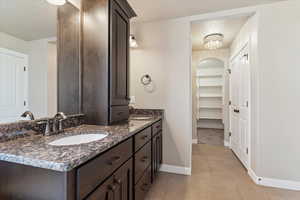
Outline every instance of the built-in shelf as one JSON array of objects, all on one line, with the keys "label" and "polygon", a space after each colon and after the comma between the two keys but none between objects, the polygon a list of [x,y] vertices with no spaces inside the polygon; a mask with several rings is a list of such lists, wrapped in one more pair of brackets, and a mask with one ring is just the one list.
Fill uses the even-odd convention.
[{"label": "built-in shelf", "polygon": [[222,98],[222,94],[201,94],[197,97],[200,98]]},{"label": "built-in shelf", "polygon": [[199,74],[195,77],[204,78],[222,78],[222,74]]},{"label": "built-in shelf", "polygon": [[222,85],[218,84],[202,84],[197,86],[198,88],[205,87],[224,87]]},{"label": "built-in shelf", "polygon": [[222,127],[223,109],[222,101],[223,95],[223,87],[224,81],[223,77],[224,71],[224,67],[218,63],[215,65],[210,65],[206,66],[204,62],[204,66],[199,66],[197,69],[196,75],[197,97],[198,101],[197,106],[197,121],[201,121],[201,125],[210,124],[216,124],[220,127]]},{"label": "built-in shelf", "polygon": [[216,106],[200,106],[197,108],[202,109],[222,109],[222,107]]},{"label": "built-in shelf", "polygon": [[222,120],[222,118],[220,117],[206,117],[202,116],[204,117],[199,117],[198,120]]}]

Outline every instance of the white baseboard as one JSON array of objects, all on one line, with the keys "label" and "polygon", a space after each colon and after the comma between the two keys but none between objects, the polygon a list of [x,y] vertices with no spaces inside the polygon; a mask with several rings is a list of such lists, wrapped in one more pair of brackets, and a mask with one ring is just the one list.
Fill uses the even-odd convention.
[{"label": "white baseboard", "polygon": [[224,140],[224,146],[226,147],[230,147],[230,143],[228,141]]},{"label": "white baseboard", "polygon": [[252,180],[257,184],[259,184],[259,181],[260,179],[251,168],[249,170],[248,168],[248,173]]},{"label": "white baseboard", "polygon": [[252,169],[249,169],[248,172],[249,175],[256,184],[268,187],[273,187],[278,188],[291,190],[295,190],[300,191],[300,182],[294,181],[285,180],[269,178],[262,177],[258,177]]},{"label": "white baseboard", "polygon": [[198,144],[198,139],[192,139],[192,144]]},{"label": "white baseboard", "polygon": [[300,191],[300,182],[285,180],[276,179],[268,178],[263,178],[259,181],[259,185],[261,185],[265,186],[278,188],[291,190],[295,190]]},{"label": "white baseboard", "polygon": [[172,165],[162,164],[160,170],[160,171],[165,172],[177,174],[187,175],[191,175],[191,168],[181,167]]}]

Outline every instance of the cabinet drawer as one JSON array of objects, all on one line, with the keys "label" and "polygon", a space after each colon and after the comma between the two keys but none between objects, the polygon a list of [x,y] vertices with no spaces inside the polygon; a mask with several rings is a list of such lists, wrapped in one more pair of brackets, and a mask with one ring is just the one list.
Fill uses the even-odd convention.
[{"label": "cabinet drawer", "polygon": [[152,125],[153,136],[154,136],[162,130],[162,121],[161,120],[157,122]]},{"label": "cabinet drawer", "polygon": [[151,127],[147,128],[140,132],[134,136],[135,142],[135,152],[137,151],[145,144],[151,139]]},{"label": "cabinet drawer", "polygon": [[129,117],[129,107],[127,106],[111,106],[110,109],[110,123],[119,122],[117,121],[127,120]]},{"label": "cabinet drawer", "polygon": [[151,164],[151,142],[149,142],[140,150],[135,154],[135,185],[141,177],[144,172]]},{"label": "cabinet drawer", "polygon": [[139,184],[136,184],[134,189],[135,191],[135,200],[141,200],[145,199],[145,197],[151,186],[151,167],[149,167],[146,172],[145,172],[143,176],[138,183]]},{"label": "cabinet drawer", "polygon": [[94,189],[106,178],[123,163],[130,158],[133,152],[132,150],[133,142],[131,138],[101,155],[84,165],[77,169],[77,192],[78,199],[82,199],[89,193]]}]

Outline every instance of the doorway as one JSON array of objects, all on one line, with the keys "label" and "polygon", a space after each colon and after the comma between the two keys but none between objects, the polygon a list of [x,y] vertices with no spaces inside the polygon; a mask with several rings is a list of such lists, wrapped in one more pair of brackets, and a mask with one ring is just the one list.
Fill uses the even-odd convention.
[{"label": "doorway", "polygon": [[250,161],[250,60],[250,53],[249,42],[251,35],[248,25],[251,20],[251,15],[233,16],[218,19],[193,21],[191,25],[192,51],[192,73],[193,125],[193,141],[194,145],[206,145],[219,146],[222,148],[230,148],[243,165],[247,169]]}]

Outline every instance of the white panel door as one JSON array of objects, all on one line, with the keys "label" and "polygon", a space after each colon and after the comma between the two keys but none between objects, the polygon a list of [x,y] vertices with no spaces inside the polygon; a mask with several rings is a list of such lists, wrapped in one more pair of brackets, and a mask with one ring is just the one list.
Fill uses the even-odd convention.
[{"label": "white panel door", "polygon": [[11,51],[6,49],[0,48],[0,123],[12,122],[20,119],[20,115],[27,109],[28,101],[27,103],[28,89],[27,66],[28,58],[27,56],[16,52]]},{"label": "white panel door", "polygon": [[231,140],[231,147],[234,152],[244,165],[247,169],[248,166],[249,158],[248,146],[249,148],[249,103],[250,81],[249,56],[248,47],[246,46],[239,54],[239,55],[235,57],[231,63],[230,89],[230,96],[231,102],[230,111],[230,118]]}]

